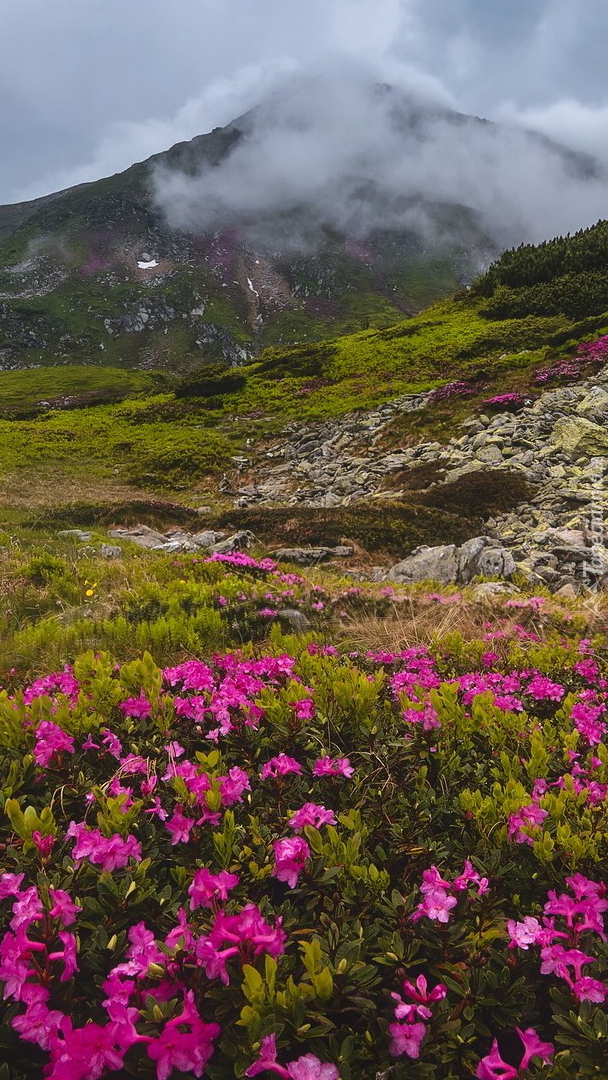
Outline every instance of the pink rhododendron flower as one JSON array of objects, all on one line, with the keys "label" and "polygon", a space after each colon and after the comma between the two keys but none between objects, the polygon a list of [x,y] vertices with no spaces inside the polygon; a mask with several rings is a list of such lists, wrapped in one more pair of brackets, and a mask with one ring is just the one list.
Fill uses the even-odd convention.
[{"label": "pink rhododendron flower", "polygon": [[88,829],[84,824],[71,821],[66,832],[66,836],[74,838],[75,842],[72,852],[73,859],[78,863],[86,858],[90,862],[101,866],[102,871],[112,871],[126,866],[130,859],[140,862],[142,857],[141,847],[138,841],[131,835],[125,840],[118,834],[114,834],[109,838],[104,837],[98,829]]},{"label": "pink rhododendron flower", "polygon": [[318,829],[321,825],[325,824],[336,825],[336,818],[333,812],[320,805],[308,802],[304,804],[300,809],[291,816],[288,822],[289,827],[295,831],[299,831],[306,825],[312,826]]},{"label": "pink rhododendron flower", "polygon": [[457,898],[449,895],[444,889],[434,889],[428,891],[422,901],[411,916],[412,921],[416,921],[425,916],[433,921],[437,921],[441,923],[448,923],[451,910],[457,905]]},{"label": "pink rhododendron flower", "polygon": [[51,721],[44,720],[39,723],[35,732],[36,744],[33,751],[34,758],[37,764],[47,768],[54,756],[64,751],[74,754],[74,738],[68,735],[59,727]]},{"label": "pink rhododendron flower", "polygon": [[33,984],[26,984],[23,989],[22,1001],[26,1003],[26,1012],[11,1019],[11,1025],[23,1040],[36,1044],[43,1050],[49,1050],[51,1038],[57,1034],[66,1019],[65,1014],[57,1010],[49,1010],[47,1003],[50,997],[50,991],[43,987]]},{"label": "pink rhododendron flower", "polygon": [[414,1060],[420,1058],[420,1048],[427,1031],[426,1025],[422,1022],[408,1023],[395,1022],[390,1024],[388,1029],[391,1036],[391,1041],[389,1047],[389,1052],[394,1058],[405,1055]]},{"label": "pink rhododendron flower", "polygon": [[188,842],[191,831],[195,824],[195,820],[184,815],[182,806],[177,806],[174,811],[173,816],[164,823],[171,836],[171,843],[173,846],[181,842]]},{"label": "pink rhododendron flower", "polygon": [[501,1056],[499,1050],[497,1040],[494,1038],[490,1054],[485,1056],[478,1064],[475,1074],[478,1080],[516,1080],[519,1074],[518,1070],[504,1061]]},{"label": "pink rhododendron flower", "polygon": [[138,698],[132,697],[119,704],[119,707],[125,716],[141,719],[147,719],[150,715],[152,711],[152,705],[142,692]]},{"label": "pink rhododendron flower", "polygon": [[322,1063],[314,1054],[307,1054],[283,1066],[278,1064],[276,1058],[276,1036],[273,1034],[262,1038],[259,1058],[245,1072],[245,1076],[251,1078],[265,1071],[272,1071],[285,1080],[339,1080],[339,1072],[335,1065],[328,1063]]},{"label": "pink rhododendron flower", "polygon": [[60,1038],[57,1033],[50,1037],[51,1064],[52,1068],[48,1073],[48,1080],[97,1080],[102,1077],[106,1069],[115,1070],[122,1069],[123,1065],[124,1048],[120,1043],[115,1024],[109,1024],[103,1027],[91,1022],[80,1028],[72,1028],[66,1018],[66,1023],[62,1026]]},{"label": "pink rhododendron flower", "polygon": [[588,1000],[597,1003],[603,1003],[608,997],[608,985],[594,978],[588,976],[584,976],[571,983],[571,989],[579,1001]]},{"label": "pink rhododendron flower", "polygon": [[24,873],[17,874],[5,872],[0,875],[0,900],[4,899],[10,896],[16,897],[20,895],[21,885],[25,875]]},{"label": "pink rhododendron flower", "polygon": [[310,849],[305,840],[300,837],[277,840],[273,844],[275,863],[272,873],[279,880],[287,883],[290,888],[295,888],[300,873],[304,867],[306,860],[310,855]]},{"label": "pink rhododendron flower", "polygon": [[205,867],[196,872],[188,890],[190,898],[190,906],[192,910],[202,906],[212,908],[214,900],[226,901],[230,890],[240,883],[238,875],[222,870],[217,874],[213,874]]},{"label": "pink rhododendron flower", "polygon": [[248,774],[242,769],[235,765],[229,772],[228,776],[219,777],[220,789],[223,807],[229,807],[238,802],[242,802],[242,797],[244,792],[250,789],[250,783]]},{"label": "pink rhododendron flower", "polygon": [[348,758],[331,759],[328,755],[317,760],[313,767],[313,775],[316,777],[341,775],[347,778],[352,777],[354,770]]},{"label": "pink rhododendron flower", "polygon": [[524,843],[531,846],[534,842],[534,838],[528,830],[535,829],[541,825],[544,820],[548,815],[548,812],[536,804],[532,803],[513,814],[509,815],[508,822],[508,832],[509,838],[514,839],[516,843],[520,844]]},{"label": "pink rhododendron flower", "polygon": [[518,947],[524,950],[528,950],[529,946],[537,943],[539,933],[542,927],[536,918],[526,915],[520,923],[513,920],[508,920],[507,927],[510,937],[509,948],[513,948]]},{"label": "pink rhododendron flower", "polygon": [[269,777],[274,777],[283,776],[291,773],[302,774],[302,766],[294,759],[283,753],[281,753],[263,765],[260,771],[260,780],[265,780]]},{"label": "pink rhododendron flower", "polygon": [[[192,1074],[196,1077],[202,1077],[206,1065],[214,1051],[214,1041],[219,1036],[221,1029],[217,1023],[206,1023],[202,1021],[194,1004],[194,992],[188,991],[182,1013],[167,1022],[158,1038],[150,1041],[147,1046],[147,1052],[150,1059],[156,1062],[156,1072],[157,1080],[168,1080],[174,1069]],[[189,1031],[182,1031],[183,1027],[189,1027]]]}]

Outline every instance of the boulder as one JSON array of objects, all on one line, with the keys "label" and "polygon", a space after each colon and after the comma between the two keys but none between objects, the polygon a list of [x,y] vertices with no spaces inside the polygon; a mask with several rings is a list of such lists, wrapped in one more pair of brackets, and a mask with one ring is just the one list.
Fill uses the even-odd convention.
[{"label": "boulder", "polygon": [[516,586],[508,582],[486,582],[475,585],[472,590],[473,599],[478,602],[486,602],[518,594],[520,591]]},{"label": "boulder", "polygon": [[574,456],[599,457],[608,456],[608,431],[599,425],[583,417],[570,416],[560,419],[554,426],[551,438],[553,443],[562,450]]},{"label": "boulder", "polygon": [[307,566],[332,558],[342,558],[351,556],[354,552],[353,547],[339,545],[334,547],[323,546],[306,548],[282,548],[272,552],[273,556],[280,561],[292,562]]},{"label": "boulder", "polygon": [[163,550],[167,544],[167,540],[166,536],[147,526],[143,525],[138,525],[131,527],[116,527],[108,530],[108,536],[113,539],[127,540],[143,548],[151,550]]},{"label": "boulder", "polygon": [[119,558],[122,554],[122,550],[120,546],[116,545],[111,545],[105,543],[101,545],[100,554],[103,558],[111,559],[109,558]]},{"label": "boulder", "polygon": [[212,530],[205,530],[191,535],[190,540],[197,548],[204,549],[208,549],[212,548],[214,544],[220,542],[221,534],[218,534]]},{"label": "boulder", "polygon": [[410,584],[428,580],[437,582],[441,584],[451,584],[456,582],[458,573],[458,566],[457,547],[453,545],[421,548],[405,559],[391,567],[387,575],[387,580],[400,584]]},{"label": "boulder", "polygon": [[594,386],[583,399],[577,407],[576,411],[580,416],[598,424],[605,424],[608,420],[608,391],[601,386]]},{"label": "boulder", "polygon": [[85,543],[90,541],[92,536],[91,532],[85,531],[75,528],[58,531],[57,535],[59,538],[71,540],[80,543]]},{"label": "boulder", "polygon": [[391,568],[388,573],[388,580],[403,584],[420,582],[429,580],[442,584],[469,584],[477,575],[509,577],[515,572],[516,567],[514,559],[508,550],[499,546],[488,537],[477,537],[468,541],[460,547],[453,545],[420,548],[407,558]]},{"label": "boulder", "polygon": [[277,611],[277,618],[282,622],[286,623],[297,633],[304,633],[311,629],[311,625],[310,621],[304,613],[297,609],[281,609]]},{"label": "boulder", "polygon": [[223,540],[212,545],[211,549],[214,553],[223,554],[227,554],[248,549],[257,541],[254,534],[248,530],[241,530]]}]

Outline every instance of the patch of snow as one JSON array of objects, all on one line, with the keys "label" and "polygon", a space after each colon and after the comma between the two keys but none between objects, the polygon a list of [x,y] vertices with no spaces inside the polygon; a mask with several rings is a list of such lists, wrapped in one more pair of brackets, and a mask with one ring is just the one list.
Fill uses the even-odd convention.
[{"label": "patch of snow", "polygon": [[138,261],[138,268],[143,269],[149,269],[158,266],[157,260],[152,260],[150,261]]},{"label": "patch of snow", "polygon": [[259,299],[259,293],[255,289],[253,285],[252,280],[248,277],[247,276],[247,281],[249,289],[253,292],[255,296]]}]

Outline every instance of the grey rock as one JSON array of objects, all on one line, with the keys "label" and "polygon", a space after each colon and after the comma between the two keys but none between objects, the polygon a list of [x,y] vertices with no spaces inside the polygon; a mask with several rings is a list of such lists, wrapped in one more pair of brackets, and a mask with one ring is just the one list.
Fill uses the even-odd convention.
[{"label": "grey rock", "polygon": [[286,561],[308,566],[332,558],[342,558],[351,556],[355,550],[351,547],[347,546],[338,546],[334,547],[322,546],[317,547],[301,548],[282,548],[277,550],[272,553],[274,557],[281,561]]},{"label": "grey rock", "polygon": [[472,591],[473,599],[478,602],[485,602],[518,594],[520,591],[516,586],[509,582],[485,582],[473,586]]},{"label": "grey rock", "polygon": [[575,456],[581,455],[602,457],[608,455],[608,432],[600,426],[583,417],[571,416],[558,421],[553,429],[552,438],[553,443],[563,450]]},{"label": "grey rock", "polygon": [[92,532],[85,531],[75,528],[58,531],[57,535],[59,538],[72,540],[76,542],[86,543],[90,541],[92,536]]},{"label": "grey rock", "polygon": [[218,534],[212,530],[205,530],[198,533],[192,534],[190,538],[191,542],[198,548],[204,549],[208,549],[218,542],[220,538]]},{"label": "grey rock", "polygon": [[423,548],[390,568],[387,575],[387,580],[401,584],[409,584],[428,580],[446,584],[454,583],[457,579],[458,567],[457,549],[455,545],[443,545],[443,546]]},{"label": "grey rock", "polygon": [[103,543],[100,549],[100,555],[104,558],[110,559],[111,558],[120,558],[122,554],[122,549],[120,546]]},{"label": "grey rock", "polygon": [[277,616],[280,620],[285,622],[297,633],[306,633],[311,627],[311,623],[304,613],[297,609],[281,609],[277,611]]},{"label": "grey rock", "polygon": [[256,541],[255,535],[248,530],[241,530],[221,541],[213,544],[211,549],[214,553],[223,554],[246,550],[252,546]]}]

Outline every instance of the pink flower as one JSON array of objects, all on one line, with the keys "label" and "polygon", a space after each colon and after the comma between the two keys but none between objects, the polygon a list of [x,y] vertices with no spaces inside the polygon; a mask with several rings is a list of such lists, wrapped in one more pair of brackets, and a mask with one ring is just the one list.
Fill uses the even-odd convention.
[{"label": "pink flower", "polygon": [[23,989],[22,999],[26,1004],[26,1012],[13,1018],[11,1025],[23,1040],[37,1044],[42,1050],[49,1050],[51,1038],[57,1034],[66,1018],[62,1012],[48,1009],[47,1002],[51,993],[44,987],[32,984],[26,984]]},{"label": "pink flower", "polygon": [[411,916],[412,921],[417,921],[424,916],[428,917],[431,920],[446,924],[449,922],[451,910],[456,906],[457,901],[456,897],[451,896],[442,889],[436,889],[428,891],[423,900],[418,906],[415,911]]},{"label": "pink flower", "polygon": [[427,1029],[425,1024],[421,1022],[409,1023],[401,1023],[395,1022],[390,1024],[388,1029],[391,1036],[391,1041],[389,1047],[389,1053],[394,1057],[406,1055],[415,1061],[420,1055],[420,1046],[426,1034]]},{"label": "pink flower", "polygon": [[245,1072],[245,1076],[251,1078],[265,1071],[270,1071],[274,1072],[285,1080],[339,1080],[339,1072],[335,1065],[328,1063],[322,1063],[314,1054],[307,1054],[289,1063],[285,1067],[278,1064],[276,1058],[276,1036],[272,1034],[261,1039],[260,1053],[259,1057]]},{"label": "pink flower", "polygon": [[290,838],[274,841],[273,846],[275,858],[275,865],[271,874],[279,880],[287,883],[290,888],[295,888],[299,875],[303,868],[307,859],[310,855],[310,849],[306,841],[299,837]]},{"label": "pink flower", "polygon": [[540,1057],[544,1063],[548,1062],[555,1052],[552,1044],[541,1041],[536,1031],[532,1028],[528,1028],[523,1031],[516,1026],[515,1030],[523,1043],[524,1047],[524,1055],[520,1063],[519,1069],[526,1069],[532,1057]]},{"label": "pink flower", "polygon": [[318,829],[321,825],[325,824],[336,825],[336,819],[334,813],[323,806],[312,803],[306,803],[290,817],[288,824],[294,831],[299,831],[306,825],[312,826]]},{"label": "pink flower", "polygon": [[230,769],[228,776],[219,777],[222,805],[228,807],[237,802],[242,802],[242,796],[244,791],[250,790],[250,783],[248,774],[236,765]]},{"label": "pink flower", "polygon": [[66,1022],[62,1027],[62,1039],[56,1034],[50,1037],[51,1064],[53,1070],[48,1073],[48,1080],[96,1080],[103,1075],[106,1069],[115,1070],[122,1069],[123,1063],[124,1047],[120,1044],[115,1024],[109,1024],[103,1027],[91,1022],[80,1028],[73,1029],[66,1017]]},{"label": "pink flower", "polygon": [[35,735],[36,743],[33,752],[36,763],[44,767],[48,766],[55,755],[65,751],[71,754],[74,753],[74,739],[68,735],[59,727],[51,721],[41,721],[36,729]]},{"label": "pink flower", "polygon": [[292,707],[294,710],[296,717],[303,720],[312,720],[315,714],[314,700],[310,699],[301,699],[300,701],[292,703]]},{"label": "pink flower", "polygon": [[[220,1026],[215,1023],[207,1024],[201,1020],[194,1005],[192,992],[190,991],[181,1014],[166,1023],[161,1035],[147,1046],[148,1057],[156,1063],[157,1080],[168,1080],[174,1069],[192,1074],[196,1077],[202,1077],[206,1065],[214,1050],[213,1041],[220,1035]],[[190,1027],[190,1031],[181,1031],[180,1027]]]},{"label": "pink flower", "polygon": [[541,932],[541,926],[536,918],[529,916],[525,916],[522,922],[517,922],[513,920],[508,920],[507,924],[507,928],[510,935],[509,948],[513,948],[518,947],[524,950],[528,950],[529,946],[537,943],[539,933]]},{"label": "pink flower", "polygon": [[190,908],[194,910],[201,906],[212,908],[214,900],[226,900],[231,889],[238,885],[240,880],[238,876],[223,870],[217,874],[213,874],[206,868],[202,868],[195,873],[194,878],[188,890],[190,898]]},{"label": "pink flower", "polygon": [[129,928],[128,935],[130,945],[127,951],[128,960],[135,962],[142,973],[146,972],[150,963],[163,963],[164,955],[157,946],[153,932],[147,929],[144,922],[140,921]]},{"label": "pink flower", "polygon": [[302,766],[294,759],[283,753],[281,753],[263,765],[260,771],[260,780],[265,780],[269,777],[274,777],[283,776],[291,773],[302,774]]},{"label": "pink flower", "polygon": [[548,812],[534,803],[532,803],[509,816],[508,821],[508,834],[510,839],[514,839],[516,843],[520,844],[525,843],[532,846],[534,842],[534,837],[530,830],[536,830],[548,815]]},{"label": "pink flower", "polygon": [[112,871],[126,866],[130,859],[141,861],[142,856],[140,843],[131,834],[124,841],[119,834],[114,834],[109,838],[104,838],[98,829],[88,829],[84,824],[71,821],[66,832],[66,836],[73,837],[76,841],[71,855],[78,864],[85,857],[92,863],[101,865],[102,871]]},{"label": "pink flower", "polygon": [[287,1064],[286,1071],[291,1080],[339,1080],[339,1072],[337,1067],[331,1063],[322,1063],[314,1054],[307,1054]]},{"label": "pink flower", "polygon": [[317,760],[313,767],[313,775],[316,777],[341,775],[347,778],[353,777],[354,770],[348,758],[331,759],[328,755]]},{"label": "pink flower", "polygon": [[608,986],[597,979],[588,976],[584,976],[576,980],[571,986],[573,992],[579,1001],[588,1000],[597,1003],[603,1003],[608,997]]},{"label": "pink flower", "polygon": [[427,704],[419,708],[413,707],[405,709],[402,714],[403,719],[409,723],[420,723],[424,731],[428,731],[440,728],[441,724],[436,710],[431,704]]},{"label": "pink flower", "polygon": [[21,888],[21,884],[25,875],[24,873],[16,874],[5,872],[0,877],[0,900],[4,899],[10,896],[16,897],[20,895]]},{"label": "pink flower", "polygon": [[551,682],[548,678],[537,673],[527,687],[526,692],[537,700],[549,700],[558,701],[562,699],[565,693],[564,687],[559,684]]},{"label": "pink flower", "polygon": [[55,889],[51,887],[49,890],[49,895],[53,905],[49,913],[51,917],[60,919],[64,926],[67,926],[74,922],[77,912],[82,910],[81,906],[74,903],[68,893],[60,889]]},{"label": "pink flower", "polygon": [[475,1075],[479,1080],[517,1080],[518,1074],[518,1070],[504,1061],[499,1052],[497,1040],[494,1039],[490,1054],[485,1056],[479,1063],[476,1070]]},{"label": "pink flower", "polygon": [[166,827],[171,835],[171,843],[173,846],[181,842],[188,842],[191,831],[195,824],[194,819],[185,816],[181,806],[177,806],[171,818],[166,821]]},{"label": "pink flower", "polygon": [[68,931],[60,931],[58,936],[64,946],[63,950],[56,951],[49,954],[49,960],[52,961],[62,960],[64,965],[63,971],[60,977],[60,982],[69,981],[78,970],[76,940],[75,935]]},{"label": "pink flower", "polygon": [[119,704],[119,707],[125,716],[141,719],[147,719],[150,715],[152,711],[152,705],[142,692],[139,697],[132,697]]},{"label": "pink flower", "polygon": [[466,890],[472,884],[477,885],[478,889],[478,895],[484,895],[488,890],[489,886],[488,879],[480,876],[478,872],[474,870],[473,866],[469,859],[466,859],[462,873],[453,882],[452,888],[457,892]]}]

